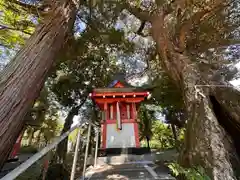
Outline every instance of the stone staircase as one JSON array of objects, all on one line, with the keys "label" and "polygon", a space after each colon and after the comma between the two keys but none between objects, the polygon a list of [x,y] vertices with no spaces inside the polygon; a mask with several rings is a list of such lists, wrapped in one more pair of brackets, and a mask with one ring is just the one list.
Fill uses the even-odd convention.
[{"label": "stone staircase", "polygon": [[134,179],[138,180],[145,179],[152,179],[152,175],[144,168],[144,166],[136,164],[123,164],[123,165],[105,166],[105,168],[103,169],[95,170],[95,173],[88,179],[93,180],[99,180],[110,179],[115,180],[119,179],[123,180]]},{"label": "stone staircase", "polygon": [[99,157],[97,161],[99,166],[95,167],[89,167],[87,170],[85,179],[94,180],[129,180],[145,180],[160,179],[164,180],[175,179],[170,175],[169,170],[164,166],[155,165],[153,161],[150,160],[153,158],[149,153],[148,157],[147,155],[135,155],[123,154],[119,156],[116,156]]},{"label": "stone staircase", "polygon": [[[110,164],[113,165],[124,164],[134,162],[140,162],[138,161],[144,162],[142,161],[150,162],[154,161],[154,156],[150,154],[140,155],[124,154],[123,154],[116,156],[112,156],[98,157],[97,162],[98,165]],[[93,164],[94,160],[93,157],[90,157],[88,160],[88,164]]]}]

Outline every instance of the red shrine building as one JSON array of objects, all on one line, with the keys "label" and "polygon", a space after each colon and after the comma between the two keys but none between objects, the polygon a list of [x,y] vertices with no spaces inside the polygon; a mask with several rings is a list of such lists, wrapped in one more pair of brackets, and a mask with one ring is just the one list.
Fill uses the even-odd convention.
[{"label": "red shrine building", "polygon": [[109,87],[105,88],[98,88],[94,89],[90,95],[92,99],[93,99],[100,109],[102,114],[101,129],[102,136],[101,143],[101,149],[116,148],[140,148],[139,134],[137,112],[138,108],[140,104],[149,94],[149,92],[142,92],[137,89],[130,86],[124,82],[121,82],[121,80],[116,80],[111,83]]}]

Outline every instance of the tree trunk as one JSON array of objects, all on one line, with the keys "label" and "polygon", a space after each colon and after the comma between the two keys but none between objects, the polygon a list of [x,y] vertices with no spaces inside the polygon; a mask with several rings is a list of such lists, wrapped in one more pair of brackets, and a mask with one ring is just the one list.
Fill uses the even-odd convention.
[{"label": "tree trunk", "polygon": [[230,159],[237,177],[240,177],[240,162],[239,158],[240,154],[240,146],[239,142],[240,130],[240,117],[239,119],[240,111],[239,105],[240,99],[240,92],[235,89],[230,85],[226,83],[223,84],[228,85],[228,87],[221,87],[213,86],[212,91],[210,98],[213,105],[214,111],[218,120],[221,125],[227,132],[230,137],[231,137],[233,146],[230,155]]},{"label": "tree trunk", "polygon": [[[217,85],[212,87],[212,94],[216,99],[229,114],[232,118],[236,124],[236,126],[240,126],[240,108],[239,104],[240,100],[240,92],[237,90],[230,84],[226,82],[213,82],[214,85]],[[218,85],[221,85],[226,87],[218,87]]]},{"label": "tree trunk", "polygon": [[178,139],[175,125],[173,124],[171,124],[171,127],[174,139],[175,139],[175,145],[179,144],[178,143]]},{"label": "tree trunk", "polygon": [[188,116],[188,120],[184,146],[181,156],[180,162],[184,165],[192,167],[199,165],[203,166],[206,170],[211,179],[218,180],[231,180],[235,178],[229,154],[232,149],[232,144],[231,139],[227,136],[226,132],[219,123],[217,118],[215,115],[209,95],[208,89],[200,87],[195,88],[195,85],[202,84],[206,84],[206,82],[202,79],[201,74],[197,66],[194,65],[186,53],[180,53],[175,50],[168,36],[168,33],[165,28],[163,17],[161,14],[151,21],[152,25],[152,36],[156,43],[158,52],[161,60],[162,66],[178,87],[181,90]]},{"label": "tree trunk", "polygon": [[147,135],[146,137],[147,145],[148,149],[150,149],[150,139]]},{"label": "tree trunk", "polygon": [[[78,106],[72,107],[73,108],[69,111],[68,115],[65,120],[64,126],[62,130],[61,135],[70,130],[71,126],[72,125],[74,116],[78,114],[79,109],[83,106],[87,99],[87,95]],[[66,159],[67,150],[68,146],[68,138],[66,138],[57,146],[56,155],[54,161],[58,162],[59,163],[63,163]]]},{"label": "tree trunk", "polygon": [[19,51],[15,57],[3,71],[1,75],[0,98],[1,109],[0,110],[0,167],[2,167],[7,158],[10,151],[24,125],[24,117],[36,98],[38,97],[47,75],[57,55],[67,40],[69,34],[73,27],[76,11],[76,7],[73,1],[65,0],[61,1],[57,1],[41,24],[37,28],[34,34],[29,39],[24,47]]},{"label": "tree trunk", "polygon": [[[68,138],[65,138],[57,147],[56,154],[57,152],[56,160],[58,163],[62,163],[65,162],[66,158],[68,142]],[[62,130],[61,135],[68,131],[70,129],[73,122],[73,120],[74,116],[78,114],[78,111],[80,107],[74,107],[69,111],[68,115],[65,120],[64,126]]]}]

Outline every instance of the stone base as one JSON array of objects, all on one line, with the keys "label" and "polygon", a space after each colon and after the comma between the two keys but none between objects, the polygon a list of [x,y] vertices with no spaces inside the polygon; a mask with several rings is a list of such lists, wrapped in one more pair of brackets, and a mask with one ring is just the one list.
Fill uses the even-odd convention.
[{"label": "stone base", "polygon": [[115,148],[99,149],[98,152],[98,156],[101,157],[112,155],[130,154],[137,155],[141,155],[150,153],[151,151],[150,149],[145,147],[140,147],[142,148]]}]

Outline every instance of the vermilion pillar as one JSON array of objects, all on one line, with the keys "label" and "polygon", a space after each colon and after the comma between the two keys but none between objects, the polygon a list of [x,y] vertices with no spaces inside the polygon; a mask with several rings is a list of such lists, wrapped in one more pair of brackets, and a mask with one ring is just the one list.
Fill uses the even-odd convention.
[{"label": "vermilion pillar", "polygon": [[107,103],[104,103],[104,118],[102,124],[102,148],[106,148],[106,144],[107,132],[107,126],[106,122],[107,118]]}]

